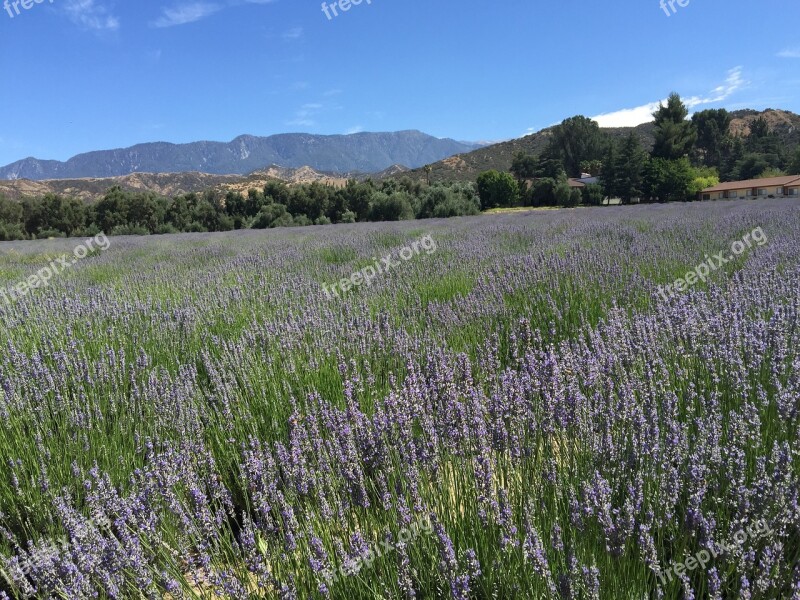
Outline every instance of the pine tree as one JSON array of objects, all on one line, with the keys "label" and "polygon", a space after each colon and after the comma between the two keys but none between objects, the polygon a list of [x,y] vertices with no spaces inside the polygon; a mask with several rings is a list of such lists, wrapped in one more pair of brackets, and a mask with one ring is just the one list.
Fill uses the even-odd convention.
[{"label": "pine tree", "polygon": [[616,159],[616,164],[614,170],[616,179],[615,186],[615,192],[622,200],[623,204],[629,204],[633,198],[639,198],[642,194],[643,173],[646,160],[646,155],[639,140],[632,131],[621,144]]},{"label": "pine tree", "polygon": [[673,160],[682,158],[690,154],[697,139],[697,134],[694,124],[687,120],[688,110],[678,94],[672,93],[669,97],[666,106],[662,105],[654,114],[655,120],[655,143],[652,153],[652,157]]}]

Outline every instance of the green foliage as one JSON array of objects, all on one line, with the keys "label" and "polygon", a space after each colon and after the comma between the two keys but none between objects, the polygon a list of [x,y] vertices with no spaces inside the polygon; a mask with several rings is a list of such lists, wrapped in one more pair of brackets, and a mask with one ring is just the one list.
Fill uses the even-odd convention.
[{"label": "green foliage", "polygon": [[745,142],[746,154],[737,165],[738,174],[740,178],[747,179],[759,177],[763,172],[781,170],[785,166],[784,151],[776,134],[770,130],[768,123],[763,117],[759,117],[750,125],[750,133]]},{"label": "green foliage", "polygon": [[8,199],[4,195],[0,194],[0,222],[17,224],[22,221],[23,209],[21,204]]},{"label": "green foliage", "polygon": [[357,183],[354,181],[349,181],[344,191],[344,196],[349,210],[355,213],[358,221],[366,221],[369,217],[372,194],[375,192],[374,184],[370,181],[363,183]]},{"label": "green foliage", "polygon": [[731,181],[738,178],[738,164],[743,158],[745,153],[744,144],[744,140],[740,137],[730,137],[722,141],[720,176],[721,181]]},{"label": "green foliage", "polygon": [[603,181],[604,191],[607,196],[621,198],[623,204],[628,204],[635,198],[641,197],[643,192],[644,171],[647,157],[638,138],[631,132],[624,140],[611,145],[604,161]]},{"label": "green foliage", "polygon": [[655,142],[652,154],[653,158],[661,158],[671,160],[676,160],[690,155],[697,139],[697,134],[694,124],[687,120],[688,110],[678,94],[673,93],[669,96],[666,106],[662,104],[654,114],[655,120]]},{"label": "green foliage", "polygon": [[472,215],[478,214],[481,208],[479,199],[474,187],[468,184],[436,184],[426,190],[420,200],[420,207],[417,214],[418,218],[445,218],[457,216]]},{"label": "green foliage", "polygon": [[268,182],[264,188],[265,203],[271,203],[282,204],[285,206],[289,204],[291,192],[287,185],[281,182]]},{"label": "green foliage", "polygon": [[780,142],[776,134],[770,130],[768,123],[763,117],[759,117],[750,125],[750,133],[747,139],[746,148],[749,152],[767,155],[779,156],[781,153]]},{"label": "green foliage", "polygon": [[[171,234],[180,233],[173,225],[169,224],[163,224],[158,227],[153,233],[157,235]],[[92,235],[97,235],[95,234],[89,234]]]},{"label": "green foliage", "polygon": [[252,229],[264,229],[280,225],[274,225],[279,219],[283,219],[282,223],[286,221],[285,217],[288,216],[289,220],[292,220],[292,216],[288,214],[286,205],[278,203],[264,206],[256,217],[252,225]]},{"label": "green foliage", "polygon": [[800,147],[798,147],[795,152],[795,153],[788,166],[788,173],[791,175],[800,175]]},{"label": "green foliage", "polygon": [[560,182],[555,185],[554,192],[554,203],[559,206],[569,206],[571,201],[572,189],[567,182]]},{"label": "green foliage", "polygon": [[388,194],[383,192],[378,192],[373,195],[370,210],[370,219],[374,221],[397,221],[414,219],[414,212],[410,195],[402,190]]},{"label": "green foliage", "polygon": [[663,202],[674,201],[686,201],[692,198],[692,184],[694,177],[694,172],[688,159],[684,157],[676,160],[670,160],[662,158],[651,158],[645,166],[644,183],[645,196],[651,199]]},{"label": "green foliage", "polygon": [[500,207],[508,207],[515,206],[519,199],[519,185],[512,175],[508,173],[503,173],[496,171],[488,171],[483,173],[478,177],[477,186],[482,210]]},{"label": "green foliage", "polygon": [[603,161],[598,159],[592,160],[586,160],[582,161],[580,165],[580,169],[583,173],[587,173],[594,177],[600,176],[602,172],[603,168]]},{"label": "green foliage", "polygon": [[701,164],[719,169],[722,165],[724,144],[730,136],[731,115],[724,109],[711,109],[695,113],[691,118],[697,132],[696,153]]},{"label": "green foliage", "polygon": [[589,206],[598,206],[602,205],[605,196],[602,185],[597,184],[587,184],[582,190],[582,203]]},{"label": "green foliage", "polygon": [[545,177],[536,180],[526,194],[526,204],[536,207],[545,206],[552,206],[556,204],[555,190],[558,183],[554,178]]},{"label": "green foliage", "polygon": [[304,214],[295,215],[293,219],[293,225],[298,226],[308,226],[313,224],[313,222],[308,216]]},{"label": "green foliage", "polygon": [[602,159],[608,143],[607,136],[601,130],[597,122],[583,116],[576,116],[565,120],[559,125],[554,128],[551,140],[543,155],[550,159],[558,159],[569,177],[581,177],[581,163],[589,161],[598,161]]},{"label": "green foliage", "polygon": [[537,158],[532,155],[519,151],[514,157],[510,171],[520,183],[526,180],[531,179],[537,176],[537,172],[538,162]]},{"label": "green foliage", "polygon": [[567,204],[564,204],[565,207],[576,207],[580,205],[583,197],[581,189],[577,188],[573,188],[570,193]]},{"label": "green foliage", "polygon": [[17,223],[0,222],[0,241],[8,241],[24,239],[26,237],[21,224]]},{"label": "green foliage", "polygon": [[786,172],[780,169],[774,168],[768,168],[762,172],[757,178],[769,178],[786,176],[787,174]]},{"label": "green foliage", "polygon": [[738,180],[745,180],[756,179],[763,173],[772,167],[768,157],[762,154],[754,153],[747,153],[741,160],[737,162],[736,169],[736,175]]},{"label": "green foliage", "polygon": [[166,198],[147,192],[125,190],[118,186],[109,189],[100,201],[93,205],[52,194],[15,202],[0,196],[0,239],[77,236],[104,231],[119,235],[139,235],[160,233],[224,231],[233,229],[283,227],[374,220],[401,220],[478,214],[480,205],[474,185],[469,183],[428,185],[407,178],[383,181],[379,191],[371,180],[363,182],[349,181],[343,189],[316,183],[291,187],[279,182],[269,182],[262,190],[250,189],[246,195],[236,191],[221,192],[210,190],[202,194],[192,193]]},{"label": "green foliage", "polygon": [[698,193],[705,189],[718,185],[721,182],[717,170],[713,167],[697,167],[692,169],[692,180],[689,191],[691,197],[696,197]]}]

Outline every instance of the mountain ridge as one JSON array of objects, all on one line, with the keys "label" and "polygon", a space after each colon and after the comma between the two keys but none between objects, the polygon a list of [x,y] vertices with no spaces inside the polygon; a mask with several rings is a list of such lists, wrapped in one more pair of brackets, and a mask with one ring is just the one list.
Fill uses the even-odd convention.
[{"label": "mountain ridge", "polygon": [[310,167],[318,171],[330,173],[379,172],[399,163],[413,168],[459,153],[479,148],[480,144],[467,144],[447,138],[436,138],[415,129],[395,132],[363,132],[351,134],[325,135],[298,133],[285,133],[268,136],[240,135],[229,142],[198,141],[181,144],[166,142],[149,142],[122,148],[92,151],[78,154],[65,161],[47,160],[28,157],[0,167],[0,180],[28,179],[32,181],[116,177],[139,173],[173,173],[200,172],[215,175],[245,175],[269,165],[280,165],[287,168]]}]

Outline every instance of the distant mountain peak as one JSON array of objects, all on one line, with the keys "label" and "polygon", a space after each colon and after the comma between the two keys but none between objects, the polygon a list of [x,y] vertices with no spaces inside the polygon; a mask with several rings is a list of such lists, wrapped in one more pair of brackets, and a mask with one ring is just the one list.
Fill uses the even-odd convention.
[{"label": "distant mountain peak", "polygon": [[317,171],[337,174],[379,172],[396,164],[419,167],[453,155],[477,149],[479,145],[437,138],[416,130],[394,132],[363,132],[346,135],[319,135],[303,133],[280,134],[264,137],[243,134],[228,142],[201,141],[184,144],[164,142],[143,143],[126,148],[82,153],[63,162],[29,157],[0,168],[0,179],[10,180],[23,179],[37,180],[117,177],[139,172],[158,173],[182,173],[194,171],[217,175],[244,175],[273,164],[289,168],[308,166]]}]

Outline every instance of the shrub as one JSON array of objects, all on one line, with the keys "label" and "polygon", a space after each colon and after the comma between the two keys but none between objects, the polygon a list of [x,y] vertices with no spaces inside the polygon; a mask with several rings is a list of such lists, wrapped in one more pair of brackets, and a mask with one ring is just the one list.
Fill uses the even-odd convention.
[{"label": "shrub", "polygon": [[388,194],[381,192],[377,192],[373,195],[370,208],[370,220],[375,221],[389,221],[412,220],[415,216],[409,196],[407,192],[398,191]]},{"label": "shrub", "polygon": [[293,224],[297,226],[308,226],[312,224],[312,222],[307,215],[303,214],[293,216]]},{"label": "shrub", "polygon": [[477,180],[477,186],[482,210],[485,210],[498,207],[508,207],[516,205],[519,199],[519,186],[517,182],[510,173],[500,172],[494,170],[490,170],[480,174]]},{"label": "shrub", "polygon": [[569,206],[572,189],[567,183],[563,182],[556,185],[554,191],[554,196],[555,204],[559,206]]},{"label": "shrub", "polygon": [[253,229],[265,229],[273,226],[273,223],[277,220],[286,216],[291,220],[292,218],[287,211],[287,207],[283,204],[275,203],[266,205],[259,211],[254,220],[252,226]]}]

